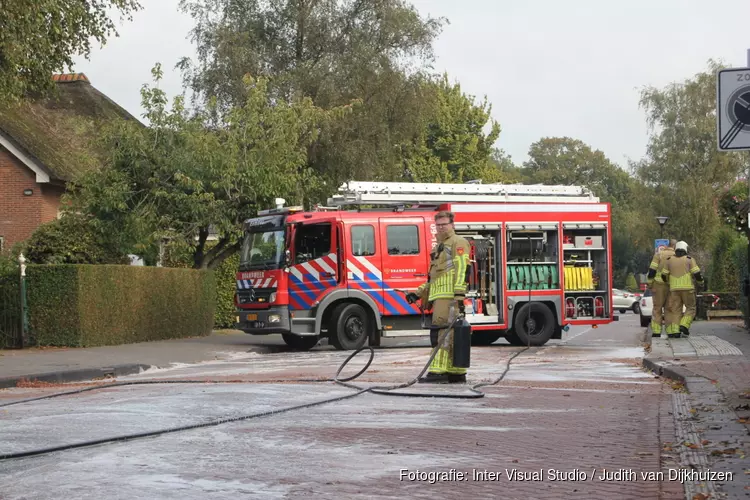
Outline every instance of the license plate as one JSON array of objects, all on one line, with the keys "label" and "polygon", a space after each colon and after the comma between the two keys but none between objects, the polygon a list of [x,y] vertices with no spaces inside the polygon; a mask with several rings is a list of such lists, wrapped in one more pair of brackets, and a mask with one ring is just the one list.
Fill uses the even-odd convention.
[{"label": "license plate", "polygon": [[247,317],[247,321],[253,321],[257,320],[258,317],[257,314],[248,314]]}]

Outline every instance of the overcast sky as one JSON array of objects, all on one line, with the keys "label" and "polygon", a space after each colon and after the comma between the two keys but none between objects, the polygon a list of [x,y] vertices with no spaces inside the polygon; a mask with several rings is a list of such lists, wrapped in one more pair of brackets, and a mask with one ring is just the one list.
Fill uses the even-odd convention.
[{"label": "overcast sky", "polygon": [[[493,107],[492,114],[503,129],[496,145],[509,153],[517,164],[526,160],[529,145],[544,136],[568,136],[581,139],[622,166],[644,155],[648,131],[643,110],[638,108],[639,88],[647,85],[662,86],[688,78],[706,68],[710,57],[736,67],[745,66],[750,42],[750,1],[741,0],[632,0],[626,2],[607,0],[412,0],[422,14],[447,17],[450,21],[435,44],[436,70],[447,71],[452,80],[460,82],[465,92],[480,97],[486,96]],[[177,11],[178,0],[140,0],[145,9],[135,14],[133,21],[119,24],[120,37],[111,40],[104,48],[93,46],[90,60],[79,58],[74,70],[85,73],[96,87],[138,117],[142,116],[139,89],[151,80],[150,69],[160,61],[166,74],[162,86],[171,96],[181,92],[182,80],[174,65],[182,56],[194,56],[194,47],[187,38],[193,19]]]}]

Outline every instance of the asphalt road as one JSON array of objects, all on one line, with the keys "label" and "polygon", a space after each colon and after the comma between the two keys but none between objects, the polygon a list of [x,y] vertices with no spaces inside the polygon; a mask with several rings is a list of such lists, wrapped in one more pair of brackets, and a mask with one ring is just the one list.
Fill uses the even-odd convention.
[{"label": "asphalt road", "polygon": [[[562,339],[528,351],[500,341],[489,347],[473,348],[468,385],[497,381],[510,360],[510,369],[499,383],[480,389],[487,395],[480,399],[408,398],[370,394],[256,418],[246,416],[353,394],[353,390],[327,381],[350,353],[323,346],[308,352],[240,352],[232,359],[153,370],[120,381],[211,381],[198,384],[152,384],[110,388],[0,408],[0,455],[204,423],[196,429],[51,453],[27,458],[0,460],[0,495],[1,499],[114,498],[434,498],[438,496],[529,498],[593,497],[681,498],[680,482],[649,478],[648,473],[668,473],[669,459],[661,450],[674,433],[668,415],[670,389],[641,368],[638,317],[630,312],[615,323],[600,328],[574,327]],[[413,379],[421,371],[430,353],[427,339],[387,340],[364,375],[352,382],[362,387],[393,385]],[[417,384],[398,391],[469,396],[467,387]],[[369,356],[364,351],[341,375],[356,373]],[[281,338],[247,336],[252,341],[283,346]],[[630,478],[606,476],[619,470],[635,474]],[[321,380],[301,383],[294,379]],[[21,398],[25,389],[14,389]]]}]

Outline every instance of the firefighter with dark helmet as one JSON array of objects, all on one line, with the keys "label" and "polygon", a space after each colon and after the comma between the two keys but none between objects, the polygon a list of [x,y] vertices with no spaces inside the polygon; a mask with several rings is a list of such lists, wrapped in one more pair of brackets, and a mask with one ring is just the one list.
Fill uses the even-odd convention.
[{"label": "firefighter with dark helmet", "polygon": [[[688,255],[688,246],[686,242],[680,240],[675,247],[675,255],[667,258],[661,272],[663,280],[669,284],[670,292],[667,306],[666,331],[669,337],[679,337],[681,333],[688,336],[690,327],[696,312],[696,304],[695,287],[693,283],[693,275],[697,284],[702,287],[704,283],[700,268],[694,258]],[[683,304],[686,312],[682,314]]]},{"label": "firefighter with dark helmet", "polygon": [[428,282],[420,286],[416,292],[407,294],[407,300],[411,303],[421,300],[422,308],[427,309],[432,308],[432,326],[438,328],[437,337],[439,343],[447,335],[430,365],[428,374],[419,380],[420,382],[457,383],[465,382],[467,369],[453,366],[454,336],[453,328],[448,329],[455,321],[458,314],[464,312],[464,302],[467,286],[467,273],[470,256],[470,246],[467,240],[455,234],[453,212],[441,211],[435,217],[438,245],[431,255],[431,262]]},{"label": "firefighter with dark helmet", "polygon": [[668,246],[657,251],[652,259],[647,276],[647,282],[652,292],[653,308],[651,325],[652,335],[656,337],[661,335],[662,331],[662,322],[666,309],[669,293],[669,286],[666,282],[662,280],[661,273],[664,264],[668,258],[674,255],[675,247],[677,240],[671,239]]}]

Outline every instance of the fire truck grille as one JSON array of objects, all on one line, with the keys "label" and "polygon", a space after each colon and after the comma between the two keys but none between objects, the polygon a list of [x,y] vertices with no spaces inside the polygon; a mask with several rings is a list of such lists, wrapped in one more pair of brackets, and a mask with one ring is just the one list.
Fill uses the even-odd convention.
[{"label": "fire truck grille", "polygon": [[264,303],[268,303],[271,293],[275,292],[276,288],[272,289],[255,289],[237,290],[237,296],[239,304]]}]

